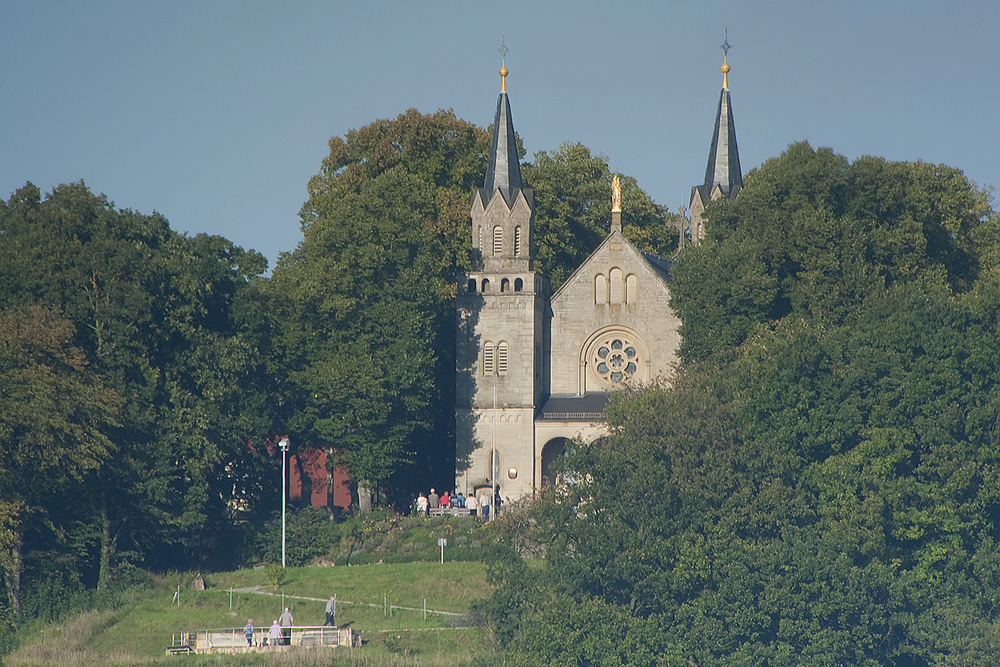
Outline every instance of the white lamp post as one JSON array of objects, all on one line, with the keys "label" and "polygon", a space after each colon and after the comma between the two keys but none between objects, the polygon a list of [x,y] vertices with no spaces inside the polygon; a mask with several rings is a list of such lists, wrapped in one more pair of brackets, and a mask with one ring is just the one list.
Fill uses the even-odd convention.
[{"label": "white lamp post", "polygon": [[287,436],[281,439],[278,444],[282,452],[282,549],[282,564],[283,570],[286,566],[286,504],[286,457],[290,442]]},{"label": "white lamp post", "polygon": [[497,470],[496,447],[497,400],[497,383],[494,384],[493,400],[492,433],[491,472],[490,470],[491,479],[490,498],[491,509],[490,522],[496,519],[495,495],[495,490]]}]

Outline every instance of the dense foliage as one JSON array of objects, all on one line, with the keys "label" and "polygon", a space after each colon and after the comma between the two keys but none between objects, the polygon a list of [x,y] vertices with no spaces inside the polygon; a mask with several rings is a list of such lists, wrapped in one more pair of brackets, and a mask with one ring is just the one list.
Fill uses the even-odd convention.
[{"label": "dense foliage", "polygon": [[[482,611],[517,664],[684,665],[947,665],[991,663],[1000,650],[1000,618],[995,603],[1000,591],[1000,443],[997,435],[1000,382],[996,256],[997,221],[985,196],[953,169],[864,158],[851,164],[830,152],[800,144],[748,175],[739,198],[709,208],[709,242],[678,260],[676,307],[685,314],[687,364],[673,389],[654,387],[632,396],[617,396],[608,412],[613,434],[599,445],[577,448],[568,465],[570,483],[538,505],[531,535],[547,548],[542,568],[525,567],[513,553],[497,561],[493,575],[501,587]],[[732,350],[713,340],[713,334],[726,335]]]},{"label": "dense foliage", "polygon": [[[518,664],[685,665],[985,665],[1000,651],[1000,555],[1000,435],[1000,233],[988,197],[953,168],[861,158],[851,163],[830,151],[799,144],[747,175],[739,197],[710,204],[707,242],[684,251],[674,264],[674,305],[684,321],[683,369],[674,385],[616,396],[607,410],[613,433],[598,444],[573,450],[560,485],[528,514],[507,520],[510,534],[461,547],[492,552],[495,595],[479,609],[506,657]],[[337,452],[360,486],[391,500],[453,477],[454,285],[470,259],[469,198],[484,178],[488,133],[447,113],[408,113],[335,137],[300,214],[304,241],[266,279],[264,258],[218,237],[177,235],[162,217],[121,210],[80,183],[57,187],[45,197],[30,183],[0,205],[0,637],[23,618],[57,618],[61,600],[78,600],[136,578],[136,567],[165,568],[275,557],[276,529],[262,500],[277,493],[275,436]],[[600,241],[610,214],[610,169],[580,144],[567,144],[522,167],[537,201],[535,268],[560,284]],[[382,559],[394,533],[354,556],[365,523],[331,524],[322,511],[293,512],[290,557],[298,564],[318,556]],[[672,217],[624,176],[625,232],[642,248],[666,256],[677,246]],[[542,562],[528,565],[526,544],[542,547]]]},{"label": "dense foliage", "polygon": [[[308,187],[309,198],[300,212],[304,242],[281,260],[269,279],[263,257],[216,236],[176,234],[161,215],[122,210],[81,183],[59,186],[45,196],[30,182],[0,205],[0,582],[0,634],[25,618],[50,618],[61,601],[109,589],[141,567],[156,569],[229,565],[275,555],[273,515],[280,482],[276,438],[288,434],[293,446],[334,450],[349,467],[364,505],[367,488],[407,502],[414,488],[453,482],[454,292],[459,271],[469,267],[471,232],[468,222],[470,195],[484,180],[489,133],[446,112],[424,115],[410,111],[393,120],[378,121],[330,141],[330,153]],[[611,176],[606,160],[575,144],[524,165],[526,179],[539,193],[537,268],[561,279],[596,245],[607,224]],[[674,243],[666,215],[627,176],[623,181],[626,228],[643,248],[667,253]],[[292,560],[300,563],[324,552],[323,514],[303,513],[292,525]]]},{"label": "dense foliage", "polygon": [[0,573],[6,592],[1,607],[17,617],[26,598],[29,608],[39,608],[41,598],[64,599],[85,588],[105,589],[116,575],[136,566],[162,567],[201,562],[200,537],[226,520],[231,501],[252,511],[266,462],[249,444],[263,439],[270,426],[262,363],[252,339],[243,333],[240,321],[245,289],[267,265],[258,252],[247,252],[218,237],[199,235],[191,238],[172,232],[163,217],[120,210],[79,183],[57,187],[46,198],[30,183],[0,205]]}]

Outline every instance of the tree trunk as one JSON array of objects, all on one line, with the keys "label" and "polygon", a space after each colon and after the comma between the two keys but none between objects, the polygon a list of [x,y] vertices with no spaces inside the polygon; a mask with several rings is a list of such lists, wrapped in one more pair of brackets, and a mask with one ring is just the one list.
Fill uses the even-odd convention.
[{"label": "tree trunk", "polygon": [[111,555],[113,548],[113,544],[110,532],[110,523],[107,510],[107,501],[106,490],[102,481],[98,480],[101,487],[100,496],[100,512],[101,530],[100,537],[101,541],[100,548],[100,554],[99,571],[97,585],[97,590],[102,591],[106,590],[110,582],[111,573],[110,572]]},{"label": "tree trunk", "polygon": [[3,554],[1,565],[5,571],[3,578],[9,604],[14,614],[15,622],[20,619],[21,612],[20,589],[21,582],[20,580],[23,567],[22,550],[23,537],[20,529],[12,529],[10,535],[9,551]]}]

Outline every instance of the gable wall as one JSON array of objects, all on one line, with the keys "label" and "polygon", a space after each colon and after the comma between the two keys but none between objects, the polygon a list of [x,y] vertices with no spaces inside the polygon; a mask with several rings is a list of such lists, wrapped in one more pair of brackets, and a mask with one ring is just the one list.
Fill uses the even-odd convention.
[{"label": "gable wall", "polygon": [[[669,305],[669,290],[660,276],[654,272],[638,251],[620,234],[613,235],[589,258],[552,299],[550,366],[551,394],[562,395],[607,390],[597,386],[592,376],[588,380],[586,367],[582,365],[584,348],[595,333],[608,327],[621,327],[636,332],[644,343],[648,354],[646,376],[650,380],[670,377],[677,363],[677,353],[680,343],[680,321]],[[621,270],[623,279],[630,275],[635,276],[635,303],[596,303],[597,274],[609,276],[613,267]],[[607,300],[611,301],[615,291],[609,283]]]}]

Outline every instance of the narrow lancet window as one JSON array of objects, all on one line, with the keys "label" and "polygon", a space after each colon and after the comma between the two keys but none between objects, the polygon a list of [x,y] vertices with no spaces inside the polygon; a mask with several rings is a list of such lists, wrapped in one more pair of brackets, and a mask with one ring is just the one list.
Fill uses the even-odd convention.
[{"label": "narrow lancet window", "polygon": [[495,369],[495,348],[493,342],[486,342],[483,351],[483,374],[488,375],[493,374]]}]

